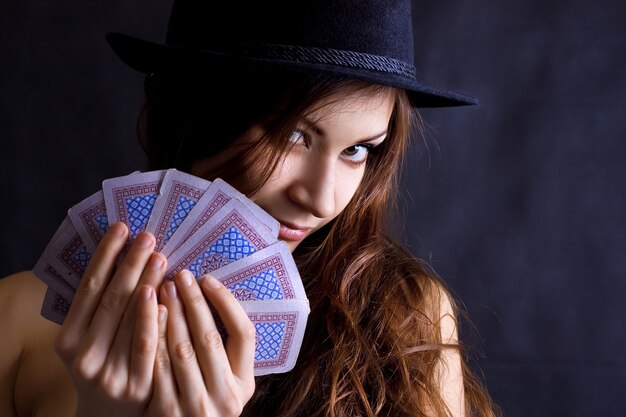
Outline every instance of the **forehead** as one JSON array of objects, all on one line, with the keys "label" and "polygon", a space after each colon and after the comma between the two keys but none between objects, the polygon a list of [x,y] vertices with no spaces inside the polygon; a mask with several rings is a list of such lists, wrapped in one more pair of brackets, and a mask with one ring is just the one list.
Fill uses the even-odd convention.
[{"label": "forehead", "polygon": [[343,124],[354,124],[353,128],[363,128],[360,130],[384,130],[389,123],[395,104],[395,95],[389,90],[381,90],[373,93],[369,91],[358,91],[345,94],[335,94],[321,100],[304,114],[304,119],[317,126],[323,126],[330,127]]}]

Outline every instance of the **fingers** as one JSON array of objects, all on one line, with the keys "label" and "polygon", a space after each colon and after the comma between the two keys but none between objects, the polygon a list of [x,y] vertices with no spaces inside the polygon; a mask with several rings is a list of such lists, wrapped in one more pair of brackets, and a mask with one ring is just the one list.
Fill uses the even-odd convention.
[{"label": "fingers", "polygon": [[[124,224],[116,224],[111,227],[96,249],[74,299],[72,310],[57,340],[55,347],[66,364],[76,387],[80,387],[79,406],[99,402],[103,406],[96,409],[108,410],[110,405],[123,405],[123,415],[134,415],[145,410],[153,390],[159,333],[158,310],[156,289],[165,276],[166,262],[164,255],[153,253],[155,240],[150,233],[142,233],[133,241],[116,270],[116,260],[127,243],[128,229]],[[175,384],[174,379],[161,378],[161,387],[168,386],[163,381]]]},{"label": "fingers", "polygon": [[[164,256],[158,253],[152,253],[140,280],[140,286],[134,298],[135,308],[127,308],[126,316],[132,316],[131,320],[134,324],[134,332],[132,338],[132,345],[130,363],[130,369],[129,390],[140,395],[148,395],[153,375],[153,368],[158,342],[158,307],[156,297],[156,289],[165,276],[166,260]],[[120,344],[124,347],[129,345],[125,340]],[[118,333],[117,339],[126,339]],[[121,326],[124,330],[130,326]],[[136,311],[136,317],[131,313]]]},{"label": "fingers", "polygon": [[[132,342],[133,338],[133,331],[137,332],[137,326],[141,327],[146,325],[141,323],[142,320],[153,320],[156,324],[156,306],[154,312],[151,316],[137,317],[137,313],[142,311],[138,301],[142,300],[141,291],[136,290],[127,307],[117,331],[114,342],[108,357],[109,366],[112,366],[114,372],[122,372],[122,369],[128,368],[131,359],[127,353]],[[166,261],[165,257],[161,254],[157,253],[152,253],[143,271],[137,288],[148,287],[155,291],[164,278],[165,273]],[[154,333],[156,336],[156,329]]]},{"label": "fingers", "polygon": [[61,339],[65,336],[80,339],[87,329],[112,273],[115,264],[115,260],[127,240],[128,229],[124,223],[116,223],[109,228],[94,252],[84,275],[78,286],[77,291],[63,326]]},{"label": "fingers", "polygon": [[197,359],[202,370],[206,387],[210,391],[222,385],[226,376],[233,374],[227,357],[222,338],[211,313],[209,306],[195,278],[191,272],[184,270],[174,276],[179,295],[184,305],[185,315],[196,351]]},{"label": "fingers", "polygon": [[[159,340],[154,368],[154,390],[148,409],[149,414],[152,410],[168,410],[167,415],[240,415],[246,402],[250,399],[254,391],[253,363],[254,359],[255,339],[254,327],[239,303],[228,290],[212,277],[206,278],[200,286],[190,271],[182,271],[175,276],[174,282],[165,282],[160,291],[160,299],[167,309],[167,330],[161,320],[159,324]],[[205,296],[214,304],[225,324],[229,336],[227,348],[225,348]]]},{"label": "fingers", "polygon": [[167,327],[168,313],[167,308],[163,305],[158,305],[158,339],[157,350],[154,363],[154,384],[152,398],[150,406],[159,409],[164,408],[173,411],[176,407],[177,403],[178,391],[174,379],[168,347],[167,340]]},{"label": "fingers", "polygon": [[113,272],[117,255],[123,248],[128,236],[128,229],[124,223],[116,223],[109,228],[94,252],[84,275],[78,286],[77,291],[67,316],[57,338],[55,340],[55,349],[60,356],[69,366],[78,352],[84,336],[88,329],[94,313]]},{"label": "fingers", "polygon": [[204,390],[204,383],[201,372],[196,359],[196,355],[187,324],[183,305],[181,301],[174,282],[165,282],[161,289],[161,300],[167,308],[168,313],[167,322],[167,343],[174,377],[181,397],[189,402],[202,397]]},{"label": "fingers", "polygon": [[254,356],[256,340],[255,328],[240,304],[234,296],[214,277],[208,275],[202,280],[201,287],[203,292],[220,317],[228,335],[226,346],[226,351],[233,374],[243,381],[251,382],[252,386],[247,387],[251,396],[254,389]]},{"label": "fingers", "polygon": [[116,396],[124,395],[132,399],[146,398],[150,393],[153,367],[158,339],[157,318],[158,310],[155,291],[151,286],[143,286],[136,292],[135,301],[131,304],[136,310],[131,314],[127,311],[121,324],[112,347],[103,366],[100,379],[106,382],[109,391]]},{"label": "fingers", "polygon": [[130,377],[128,381],[128,388],[130,395],[140,399],[149,395],[153,376],[154,364],[158,341],[158,307],[154,288],[146,285],[141,287],[138,292],[137,303],[137,314],[134,329],[131,352],[130,365]]},{"label": "fingers", "polygon": [[[103,294],[94,314],[93,319],[85,336],[86,349],[78,360],[77,366],[81,368],[87,378],[101,369],[112,346],[114,338],[120,326],[120,322],[143,271],[146,263],[155,245],[154,237],[148,233],[141,233],[132,243],[127,253]],[[129,327],[128,323],[124,324]]]}]

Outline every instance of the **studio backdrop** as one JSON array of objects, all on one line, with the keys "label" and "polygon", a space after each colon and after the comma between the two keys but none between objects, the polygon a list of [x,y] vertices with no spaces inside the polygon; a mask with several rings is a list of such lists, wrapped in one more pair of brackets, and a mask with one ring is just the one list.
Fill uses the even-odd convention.
[{"label": "studio backdrop", "polygon": [[[444,1],[415,3],[415,57],[419,76],[426,82],[478,97],[480,106],[421,111],[428,128],[413,140],[402,183],[403,239],[414,254],[429,262],[467,309],[472,323],[464,322],[461,330],[473,363],[507,416],[626,416],[623,396],[626,391],[626,263],[625,259],[626,209],[626,3],[618,1]],[[0,6],[0,231],[0,276],[32,267],[69,207],[100,188],[101,180],[144,168],[145,160],[135,134],[136,119],[143,99],[143,77],[120,62],[105,42],[104,34],[113,30],[157,41],[163,40],[171,2],[110,0],[106,2],[23,0],[4,0]]]}]

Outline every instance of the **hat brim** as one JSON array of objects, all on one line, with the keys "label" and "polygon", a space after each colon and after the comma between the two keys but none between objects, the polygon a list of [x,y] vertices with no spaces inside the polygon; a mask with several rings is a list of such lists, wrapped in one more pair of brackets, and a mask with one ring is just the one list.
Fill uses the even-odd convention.
[{"label": "hat brim", "polygon": [[347,77],[403,89],[407,91],[415,107],[448,107],[478,104],[478,100],[472,97],[429,86],[399,75],[391,74],[382,74],[378,71],[318,63],[293,61],[284,59],[249,57],[208,50],[191,49],[159,44],[118,33],[109,33],[106,37],[109,44],[121,60],[133,69],[146,74],[162,71],[179,71],[183,69],[191,69],[209,68],[219,65],[223,68],[233,68],[264,71],[268,70],[313,73],[321,73],[341,77]]}]

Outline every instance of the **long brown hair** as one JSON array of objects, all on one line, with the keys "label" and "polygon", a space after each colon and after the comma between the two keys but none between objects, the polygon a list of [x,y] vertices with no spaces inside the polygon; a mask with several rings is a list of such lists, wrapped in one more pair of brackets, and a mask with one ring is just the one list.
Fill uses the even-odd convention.
[{"label": "long brown hair", "polygon": [[[148,156],[150,169],[174,167],[188,171],[196,160],[228,151],[228,158],[201,174],[208,179],[220,177],[250,196],[269,178],[284,153],[289,151],[289,137],[299,119],[322,101],[351,94],[391,95],[395,103],[387,138],[367,162],[363,180],[349,204],[337,218],[302,243],[294,254],[312,307],[299,358],[292,372],[258,377],[255,393],[243,412],[247,416],[402,416],[451,415],[441,395],[438,373],[443,349],[462,349],[459,345],[442,344],[440,320],[442,302],[453,299],[427,264],[416,259],[391,238],[387,232],[397,190],[397,173],[413,127],[419,127],[419,118],[402,90],[350,80],[316,76],[229,74],[231,82],[199,82],[197,77],[157,74],[146,78],[146,100],[139,123],[140,138]],[[489,416],[497,414],[486,392],[463,362],[466,415]],[[239,146],[236,141],[252,124],[263,124],[266,134],[254,143]],[[247,169],[261,161],[267,165],[260,178],[246,178]]]}]

